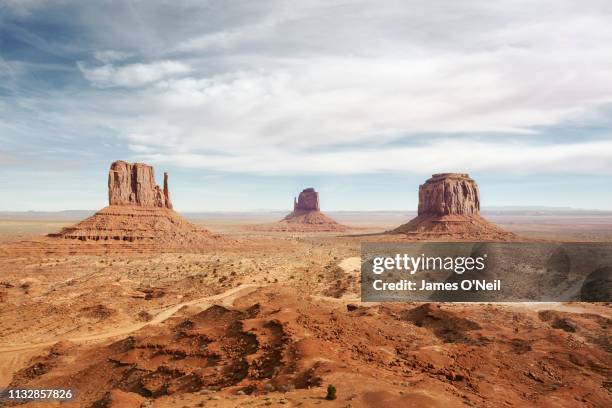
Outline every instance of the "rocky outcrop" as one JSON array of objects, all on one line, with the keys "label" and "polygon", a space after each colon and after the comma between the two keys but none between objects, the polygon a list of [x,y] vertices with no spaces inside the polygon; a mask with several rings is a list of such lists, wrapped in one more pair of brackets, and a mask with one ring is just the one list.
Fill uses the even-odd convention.
[{"label": "rocky outcrop", "polygon": [[109,205],[88,218],[55,234],[50,234],[51,237],[88,241],[150,243],[156,245],[162,244],[166,247],[207,244],[212,238],[217,239],[210,232],[190,223],[173,210],[169,197],[168,182],[168,174],[164,173],[163,191],[155,182],[153,167],[142,163],[128,163],[124,161],[117,161],[111,164],[108,179],[108,187]]},{"label": "rocky outcrop", "polygon": [[151,207],[155,207],[172,209],[172,205],[169,197],[168,184],[168,175],[164,172],[164,186],[163,191],[155,182],[153,167],[142,163],[128,163],[124,161],[117,161],[111,164],[108,179],[108,187],[109,205]]},{"label": "rocky outcrop", "polygon": [[419,196],[418,215],[433,215],[437,216],[452,215],[479,215],[480,211],[480,200],[478,186],[474,180],[464,173],[441,173],[434,175],[419,187]]},{"label": "rocky outcrop", "polygon": [[332,231],[346,231],[346,227],[338,223],[320,211],[320,206],[319,193],[313,188],[305,188],[298,196],[296,200],[294,197],[294,211],[287,215],[277,226],[280,230],[291,231],[315,232]]},{"label": "rocky outcrop", "polygon": [[394,234],[404,234],[416,239],[434,239],[473,240],[477,241],[486,240],[500,241],[513,240],[516,236],[491,223],[480,216],[480,199],[478,186],[474,180],[464,173],[442,173],[434,175],[419,187],[419,193],[418,216],[390,232]]},{"label": "rocky outcrop", "polygon": [[297,199],[294,199],[294,211],[298,210],[305,211],[320,211],[319,193],[314,190],[314,188],[306,188],[298,195]]},{"label": "rocky outcrop", "polygon": [[119,389],[113,389],[105,394],[103,398],[95,402],[92,406],[92,408],[139,408],[147,399],[136,393],[123,391]]},{"label": "rocky outcrop", "polygon": [[320,211],[320,206],[319,193],[313,188],[305,188],[294,200],[294,210],[283,218],[280,222],[249,227],[249,229],[261,231],[305,232],[341,232],[345,231],[349,228],[338,223]]},{"label": "rocky outcrop", "polygon": [[161,244],[170,246],[197,245],[208,240],[212,237],[211,233],[189,222],[172,210],[165,208],[111,205],[103,208],[90,217],[72,226],[66,227],[56,234],[51,234],[49,236],[84,241],[91,241],[114,242],[119,241],[128,242]]}]

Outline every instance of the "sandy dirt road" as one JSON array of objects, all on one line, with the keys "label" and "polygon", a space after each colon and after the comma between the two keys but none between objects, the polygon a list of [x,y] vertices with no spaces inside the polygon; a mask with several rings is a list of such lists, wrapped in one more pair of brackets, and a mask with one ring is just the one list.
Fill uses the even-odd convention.
[{"label": "sandy dirt road", "polygon": [[6,386],[10,381],[14,373],[25,366],[31,358],[39,353],[41,349],[51,346],[61,340],[66,340],[75,343],[82,343],[100,341],[127,335],[150,325],[160,324],[174,315],[177,311],[186,306],[191,306],[206,307],[211,306],[215,303],[220,303],[226,306],[231,306],[233,302],[239,295],[243,295],[251,292],[260,286],[252,284],[243,284],[224,292],[216,295],[196,299],[180,303],[167,307],[153,317],[150,321],[142,323],[136,323],[96,333],[69,338],[59,339],[38,343],[6,344],[0,344],[0,388]]}]

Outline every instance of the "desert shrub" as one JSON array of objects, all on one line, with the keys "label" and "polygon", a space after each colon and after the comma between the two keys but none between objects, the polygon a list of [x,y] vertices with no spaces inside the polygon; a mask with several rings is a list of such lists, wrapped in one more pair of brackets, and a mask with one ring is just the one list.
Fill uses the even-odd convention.
[{"label": "desert shrub", "polygon": [[333,385],[329,384],[327,388],[327,394],[325,398],[327,400],[335,400],[336,398],[336,389]]}]

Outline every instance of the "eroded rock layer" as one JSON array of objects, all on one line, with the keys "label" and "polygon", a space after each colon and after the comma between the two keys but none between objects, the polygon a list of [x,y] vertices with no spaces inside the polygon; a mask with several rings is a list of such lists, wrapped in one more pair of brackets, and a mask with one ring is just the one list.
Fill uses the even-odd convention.
[{"label": "eroded rock layer", "polygon": [[476,182],[464,173],[442,173],[434,175],[419,187],[419,195],[418,216],[392,231],[397,234],[404,234],[421,239],[503,240],[512,240],[517,238],[515,235],[504,230],[480,216],[480,203],[479,190]]},{"label": "eroded rock layer", "polygon": [[109,241],[148,242],[173,244],[196,244],[211,238],[211,233],[189,222],[172,210],[164,208],[129,206],[107,206],[92,216],[72,226],[64,228],[58,234],[50,234],[50,236],[85,241]]},{"label": "eroded rock layer", "polygon": [[168,184],[168,175],[164,172],[164,186],[163,190],[155,183],[154,170],[152,166],[141,163],[128,163],[124,161],[114,161],[109,171],[108,182],[108,187],[109,205],[120,205],[150,207],[158,207],[172,209],[172,205],[169,197]]},{"label": "eroded rock layer", "polygon": [[312,211],[296,210],[289,214],[277,225],[278,230],[287,231],[302,231],[307,232],[312,231],[314,232],[319,231],[323,232],[327,231],[331,232],[335,231],[339,232],[346,231],[347,227],[335,221],[320,211]]},{"label": "eroded rock layer", "polygon": [[480,212],[480,203],[478,186],[475,181],[466,174],[462,173],[443,173],[439,174],[435,174],[422,185],[419,188],[419,198],[418,215],[435,215],[439,216],[450,215],[478,215]]},{"label": "eroded rock layer", "polygon": [[302,210],[303,211],[320,211],[319,193],[314,190],[314,188],[305,188],[294,201],[294,211]]}]

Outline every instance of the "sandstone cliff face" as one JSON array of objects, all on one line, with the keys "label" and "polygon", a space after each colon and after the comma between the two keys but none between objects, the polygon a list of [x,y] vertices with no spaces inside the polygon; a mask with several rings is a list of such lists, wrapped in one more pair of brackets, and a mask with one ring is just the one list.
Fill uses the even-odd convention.
[{"label": "sandstone cliff face", "polygon": [[479,215],[480,211],[480,200],[478,187],[475,181],[466,174],[462,173],[442,173],[434,175],[419,187],[419,198],[418,215],[432,215],[436,216],[453,215]]},{"label": "sandstone cliff face", "polygon": [[419,187],[419,197],[418,216],[390,232],[396,234],[404,234],[412,239],[419,240],[447,240],[504,241],[518,239],[515,235],[502,229],[486,220],[480,216],[480,200],[478,187],[475,181],[466,174],[462,173],[442,173],[434,175]]},{"label": "sandstone cliff face", "polygon": [[155,182],[153,167],[142,163],[128,163],[124,161],[117,161],[112,164],[109,172],[108,183],[109,205],[124,206],[158,207],[172,209],[172,205],[170,201],[168,187],[168,178],[167,173],[164,173],[164,187],[163,192]]},{"label": "sandstone cliff face", "polygon": [[320,211],[319,197],[319,193],[314,190],[314,188],[306,188],[301,192],[296,201],[294,198],[294,211],[298,210],[301,211]]}]

